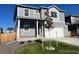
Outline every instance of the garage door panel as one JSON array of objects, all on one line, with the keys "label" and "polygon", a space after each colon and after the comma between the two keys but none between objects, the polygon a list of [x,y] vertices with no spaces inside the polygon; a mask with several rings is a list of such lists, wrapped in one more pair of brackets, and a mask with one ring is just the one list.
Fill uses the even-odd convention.
[{"label": "garage door panel", "polygon": [[64,32],[63,28],[59,28],[57,31],[57,37],[64,37]]},{"label": "garage door panel", "polygon": [[63,37],[64,37],[64,32],[63,28],[54,28],[50,30],[50,36],[49,35],[49,30],[45,30],[45,35],[48,39],[50,37],[50,38]]}]

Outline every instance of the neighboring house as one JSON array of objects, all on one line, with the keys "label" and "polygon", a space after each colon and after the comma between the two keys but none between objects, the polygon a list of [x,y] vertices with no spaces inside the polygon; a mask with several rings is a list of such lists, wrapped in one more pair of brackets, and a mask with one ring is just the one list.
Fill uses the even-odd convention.
[{"label": "neighboring house", "polygon": [[7,28],[7,31],[5,32],[10,33],[14,32],[14,28]]},{"label": "neighboring house", "polygon": [[73,36],[77,36],[78,35],[79,37],[79,16],[75,15],[69,15],[65,17],[65,21],[68,26],[68,31],[71,31],[71,35]]},{"label": "neighboring house", "polygon": [[0,29],[0,33],[3,33],[3,29],[1,27]]},{"label": "neighboring house", "polygon": [[15,9],[14,19],[15,25],[15,30],[17,34],[17,39],[21,38],[22,37],[39,37],[40,36],[45,37],[49,37],[49,32],[47,28],[45,28],[45,25],[44,27],[46,21],[47,15],[46,17],[45,13],[48,12],[48,15],[51,17],[53,24],[55,27],[51,29],[51,31],[50,36],[53,37],[63,37],[67,35],[67,26],[65,24],[65,18],[64,11],[55,6],[45,7],[36,8],[36,7],[25,6],[17,5]]}]

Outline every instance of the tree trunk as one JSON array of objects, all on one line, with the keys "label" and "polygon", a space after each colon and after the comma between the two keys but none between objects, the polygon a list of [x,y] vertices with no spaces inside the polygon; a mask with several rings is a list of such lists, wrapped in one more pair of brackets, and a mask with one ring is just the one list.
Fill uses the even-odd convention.
[{"label": "tree trunk", "polygon": [[50,32],[51,34],[51,29],[49,27],[49,40],[50,38],[49,43],[49,47],[51,47],[51,39]]},{"label": "tree trunk", "polygon": [[42,50],[44,50],[44,44],[42,39]]}]

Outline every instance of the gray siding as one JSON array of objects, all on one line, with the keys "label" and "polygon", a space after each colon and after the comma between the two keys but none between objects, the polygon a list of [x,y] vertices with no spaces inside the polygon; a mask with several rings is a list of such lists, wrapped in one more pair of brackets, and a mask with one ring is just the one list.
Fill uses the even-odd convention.
[{"label": "gray siding", "polygon": [[59,17],[60,21],[65,22],[65,16],[63,12],[59,12]]},{"label": "gray siding", "polygon": [[68,25],[65,25],[64,30],[64,35],[67,36],[68,36]]},{"label": "gray siding", "polygon": [[22,19],[20,23],[20,36],[35,36],[35,21],[31,20],[26,19],[28,20],[24,20]]},{"label": "gray siding", "polygon": [[35,36],[35,29],[31,28],[30,28],[27,30],[26,30],[23,28],[21,28],[20,31],[20,36],[24,37],[25,36]]},{"label": "gray siding", "polygon": [[62,22],[55,22],[53,23],[55,27],[59,27],[59,28],[63,27],[64,29],[65,24]]},{"label": "gray siding", "polygon": [[46,13],[47,9],[41,9],[41,18],[42,20],[46,20],[45,11]]},{"label": "gray siding", "polygon": [[64,24],[66,23],[62,22],[54,22],[55,27],[58,28],[63,28],[64,30],[64,36],[67,36],[68,34],[67,35],[68,31],[68,26]]},{"label": "gray siding", "polygon": [[53,21],[56,28],[57,27],[63,27],[64,29],[65,25],[65,17],[64,19],[65,16],[63,12],[59,12],[59,18],[56,18],[59,20],[55,21],[57,20]]},{"label": "gray siding", "polygon": [[[40,19],[40,15],[39,10],[31,9],[27,8],[17,7],[17,16],[20,17],[25,18],[36,19]],[[29,16],[25,16],[25,9],[28,9],[29,11]]]},{"label": "gray siding", "polygon": [[77,23],[79,23],[79,17],[71,17],[71,22],[72,24]]},{"label": "gray siding", "polygon": [[[59,12],[59,18],[61,22],[60,23],[62,24],[59,24],[61,28],[61,25],[64,29],[64,36],[68,36],[68,25],[65,24],[65,16],[64,12]],[[61,23],[62,22],[64,23]]]}]

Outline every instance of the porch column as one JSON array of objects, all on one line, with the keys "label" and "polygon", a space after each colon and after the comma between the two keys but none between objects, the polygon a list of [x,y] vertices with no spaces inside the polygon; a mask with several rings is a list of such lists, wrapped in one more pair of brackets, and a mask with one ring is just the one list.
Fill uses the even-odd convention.
[{"label": "porch column", "polygon": [[38,37],[38,21],[36,21],[36,37]]},{"label": "porch column", "polygon": [[42,23],[42,34],[43,38],[45,35],[45,31],[44,24],[44,20]]},{"label": "porch column", "polygon": [[17,24],[18,22],[17,27],[17,39],[19,39],[20,31],[20,19],[18,17]]},{"label": "porch column", "polygon": [[43,23],[43,37],[45,37],[45,31],[44,20]]},{"label": "porch column", "polygon": [[42,37],[43,35],[43,23],[42,25]]},{"label": "porch column", "polygon": [[79,31],[78,24],[76,26],[77,30],[76,28],[77,32],[77,35],[79,35]]}]

